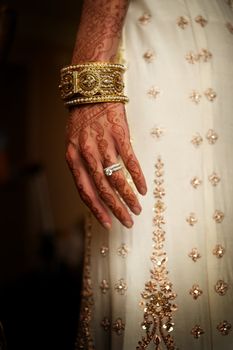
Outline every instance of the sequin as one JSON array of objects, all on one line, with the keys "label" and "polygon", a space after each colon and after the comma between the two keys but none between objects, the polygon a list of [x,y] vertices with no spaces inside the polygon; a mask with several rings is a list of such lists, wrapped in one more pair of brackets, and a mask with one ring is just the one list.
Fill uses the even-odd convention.
[{"label": "sequin", "polygon": [[209,101],[212,102],[214,101],[217,96],[217,94],[212,88],[208,88],[204,93],[204,94]]},{"label": "sequin", "polygon": [[217,244],[213,250],[213,255],[214,255],[218,258],[222,258],[225,253],[225,249],[221,244]]},{"label": "sequin", "polygon": [[151,15],[149,13],[145,13],[140,17],[139,16],[138,20],[141,25],[145,25],[149,23],[151,20]]},{"label": "sequin", "polygon": [[178,16],[177,23],[177,24],[180,28],[185,29],[188,25],[189,24],[189,20],[185,17],[184,16],[180,16],[179,18]]},{"label": "sequin", "polygon": [[227,28],[232,35],[233,33],[233,25],[229,22],[227,22],[226,25]]},{"label": "sequin", "polygon": [[201,325],[196,325],[192,328],[191,333],[194,337],[196,339],[201,338],[199,337],[205,333],[204,330],[199,326]]},{"label": "sequin", "polygon": [[103,279],[100,284],[100,288],[103,294],[106,294],[109,289],[109,285],[107,281],[108,280]]},{"label": "sequin", "polygon": [[198,133],[196,133],[196,136],[195,134],[191,140],[191,143],[196,147],[200,146],[202,144],[203,140],[202,136]]},{"label": "sequin", "polygon": [[201,258],[201,254],[198,252],[197,248],[192,248],[191,252],[187,255],[195,262],[197,262],[198,259]]},{"label": "sequin", "polygon": [[196,104],[198,104],[200,101],[202,96],[201,95],[201,94],[194,90],[193,90],[189,97],[190,97],[191,101],[195,103]]},{"label": "sequin", "polygon": [[190,214],[186,219],[186,220],[190,226],[194,226],[198,221],[195,213],[190,213]]},{"label": "sequin", "polygon": [[206,139],[208,140],[208,143],[212,145],[215,144],[218,139],[218,135],[213,129],[209,129],[206,135]]},{"label": "sequin", "polygon": [[147,91],[147,95],[151,98],[154,98],[155,99],[159,96],[161,92],[159,88],[154,86],[153,86]]},{"label": "sequin", "polygon": [[151,133],[150,133],[152,136],[158,138],[156,139],[160,139],[164,134],[165,129],[161,127],[154,127],[151,131]]},{"label": "sequin", "polygon": [[191,181],[192,182],[190,182],[193,187],[193,188],[197,189],[201,184],[202,182],[198,177],[194,177]]},{"label": "sequin", "polygon": [[122,334],[125,329],[125,323],[121,320],[123,319],[119,318],[113,323],[113,328],[112,326],[113,331],[115,331],[117,335],[122,335]]},{"label": "sequin", "polygon": [[221,179],[220,178],[214,171],[211,175],[209,175],[208,179],[213,186],[217,186]]},{"label": "sequin", "polygon": [[214,214],[213,215],[213,219],[214,219],[216,223],[221,223],[224,219],[224,213],[219,210],[215,210]]},{"label": "sequin", "polygon": [[115,289],[120,295],[124,295],[127,289],[127,285],[125,281],[123,280],[125,279],[120,279],[115,285]]},{"label": "sequin", "polygon": [[218,280],[214,288],[216,292],[217,293],[221,296],[224,296],[227,292],[229,288],[229,287],[228,283],[227,283],[222,280]]},{"label": "sequin", "polygon": [[200,15],[195,18],[196,23],[200,24],[202,26],[200,27],[205,27],[206,26],[208,22],[203,16]]},{"label": "sequin", "polygon": [[125,243],[122,243],[121,245],[117,250],[118,255],[123,258],[126,258],[128,256],[129,250],[129,249]]},{"label": "sequin", "polygon": [[102,257],[106,257],[108,253],[109,249],[107,246],[102,246],[100,249],[100,253]]},{"label": "sequin", "polygon": [[232,325],[227,321],[225,320],[221,322],[216,326],[218,327],[216,327],[219,332],[224,336],[229,334],[229,333],[232,329]]},{"label": "sequin", "polygon": [[200,288],[198,284],[194,284],[190,290],[189,293],[193,298],[193,299],[197,300],[199,296],[200,297],[203,293],[203,292]]},{"label": "sequin", "polygon": [[155,52],[152,50],[147,50],[143,55],[143,57],[147,63],[150,63],[154,61],[156,57]]},{"label": "sequin", "polygon": [[110,318],[104,317],[102,321],[101,320],[101,325],[105,331],[109,331],[111,324],[110,320],[108,319]]}]

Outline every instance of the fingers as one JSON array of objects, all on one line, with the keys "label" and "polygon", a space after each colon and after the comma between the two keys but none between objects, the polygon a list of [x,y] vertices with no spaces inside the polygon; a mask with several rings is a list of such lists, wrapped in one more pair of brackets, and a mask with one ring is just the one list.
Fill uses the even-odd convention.
[{"label": "fingers", "polygon": [[95,187],[90,177],[85,168],[83,161],[74,146],[71,143],[67,148],[66,156],[66,160],[73,176],[75,183],[81,198],[83,201],[89,208],[95,216],[100,223],[107,229],[111,228],[112,221],[110,216],[107,211],[107,210],[97,195]]}]

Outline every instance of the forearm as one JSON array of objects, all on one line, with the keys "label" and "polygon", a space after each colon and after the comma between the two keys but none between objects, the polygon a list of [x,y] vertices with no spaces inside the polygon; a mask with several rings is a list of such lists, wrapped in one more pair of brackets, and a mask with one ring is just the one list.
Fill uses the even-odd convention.
[{"label": "forearm", "polygon": [[122,29],[128,6],[129,0],[84,0],[82,14],[79,28],[73,53],[72,62],[74,64],[87,62],[102,61],[114,62],[119,45]]}]

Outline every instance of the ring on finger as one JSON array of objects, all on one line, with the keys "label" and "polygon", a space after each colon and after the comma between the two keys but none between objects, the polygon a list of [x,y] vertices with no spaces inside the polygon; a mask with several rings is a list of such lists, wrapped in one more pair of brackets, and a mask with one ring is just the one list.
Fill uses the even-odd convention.
[{"label": "ring on finger", "polygon": [[116,163],[114,164],[113,164],[110,166],[103,169],[104,172],[106,176],[110,176],[114,173],[112,172],[115,172],[122,169],[122,165],[120,163]]}]

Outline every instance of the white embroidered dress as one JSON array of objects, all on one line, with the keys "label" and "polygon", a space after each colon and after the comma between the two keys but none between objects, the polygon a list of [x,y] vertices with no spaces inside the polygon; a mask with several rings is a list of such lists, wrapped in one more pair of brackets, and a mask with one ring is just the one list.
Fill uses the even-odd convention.
[{"label": "white embroidered dress", "polygon": [[143,209],[141,215],[134,218],[135,225],[129,231],[114,220],[111,233],[104,231],[93,218],[87,224],[87,245],[84,272],[84,295],[77,349],[118,350],[153,349],[207,350],[232,349],[233,337],[233,143],[233,19],[232,2],[223,0],[131,0],[126,20],[123,41],[123,53],[128,69],[126,73],[126,87],[130,102],[127,106],[127,114],[133,146],[147,180],[148,194],[140,199]]}]

